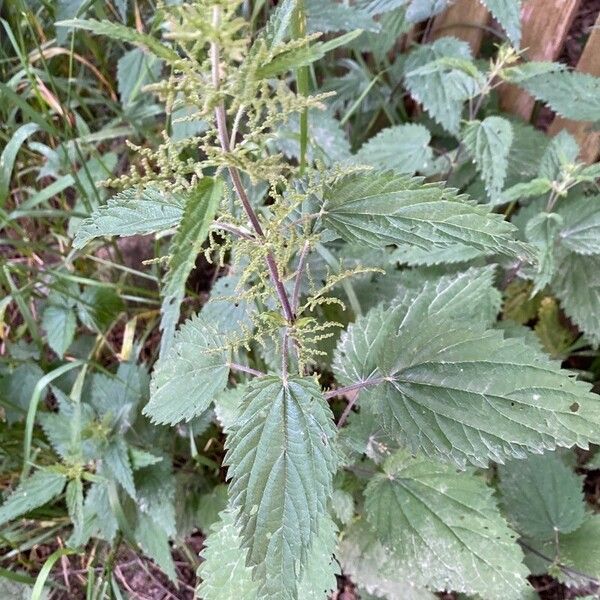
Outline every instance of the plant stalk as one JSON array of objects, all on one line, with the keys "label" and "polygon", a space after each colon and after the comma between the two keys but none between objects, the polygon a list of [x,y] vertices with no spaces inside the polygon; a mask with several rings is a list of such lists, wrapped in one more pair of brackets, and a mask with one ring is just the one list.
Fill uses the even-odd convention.
[{"label": "plant stalk", "polygon": [[[257,215],[252,206],[242,184],[238,168],[229,165],[228,170],[236,193],[251,224],[258,236],[265,239],[265,235]],[[268,251],[266,257],[266,261],[270,276],[282,308],[285,319],[291,324],[295,320],[288,296],[280,276],[275,258],[272,252]],[[226,120],[225,106],[222,99],[215,109],[215,113],[219,142],[224,153],[230,153],[230,143]],[[216,91],[220,88],[219,52],[217,41],[211,41],[210,53],[212,68],[212,82]],[[218,29],[220,22],[221,14],[219,6],[213,6],[213,28]]]}]

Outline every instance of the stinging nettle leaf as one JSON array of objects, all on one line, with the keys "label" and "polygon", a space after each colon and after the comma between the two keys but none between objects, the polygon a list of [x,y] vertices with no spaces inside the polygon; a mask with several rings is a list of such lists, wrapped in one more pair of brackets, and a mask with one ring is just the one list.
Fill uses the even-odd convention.
[{"label": "stinging nettle leaf", "polygon": [[204,412],[217,394],[224,390],[227,384],[229,369],[228,353],[222,349],[223,340],[208,320],[200,313],[184,323],[176,335],[173,344],[168,353],[159,359],[151,378],[150,400],[142,412],[156,423],[173,425],[182,421],[188,421]]},{"label": "stinging nettle leaf", "polygon": [[590,340],[596,346],[600,345],[600,262],[597,256],[586,256],[572,252],[562,252],[557,259],[557,264],[554,277],[551,283],[551,287],[555,294],[559,298],[562,308],[567,315]]},{"label": "stinging nettle leaf", "polygon": [[522,461],[511,461],[499,468],[502,503],[509,520],[522,535],[542,541],[555,539],[558,533],[572,533],[584,522],[585,510],[581,477],[575,474],[555,452],[539,456],[533,455]]},{"label": "stinging nettle leaf", "polygon": [[547,104],[550,108],[563,117],[578,121],[590,121],[594,122],[600,120],[600,78],[584,73],[572,71],[556,71],[529,78],[518,84],[537,99]]},{"label": "stinging nettle leaf", "polygon": [[109,199],[106,205],[96,208],[89,217],[84,220],[78,228],[72,245],[77,249],[81,249],[89,240],[102,236],[125,236],[150,234],[176,226],[181,220],[183,212],[183,199],[175,195],[166,196],[163,192],[147,187],[143,192],[133,189],[126,190]]},{"label": "stinging nettle leaf", "polygon": [[357,163],[368,165],[380,170],[393,170],[398,173],[414,174],[418,171],[424,171],[433,161],[433,152],[430,146],[431,134],[424,126],[416,124],[408,124],[386,128],[381,131],[362,146],[354,157]]},{"label": "stinging nettle leaf", "polygon": [[226,462],[229,466],[231,504],[238,512],[237,519],[244,548],[248,548],[247,565],[254,567],[254,577],[260,584],[261,593],[265,598],[294,599],[298,597],[297,582],[309,561],[309,553],[319,533],[320,520],[327,514],[327,503],[332,491],[332,478],[337,461],[333,445],[335,431],[330,410],[314,379],[295,377],[285,380],[271,375],[250,382],[244,401],[244,410],[234,424],[228,438]]},{"label": "stinging nettle leaf", "polygon": [[503,188],[507,173],[508,159],[513,138],[512,126],[508,120],[492,116],[481,121],[473,121],[468,123],[464,132],[463,142],[467,150],[476,162],[477,168],[481,174],[485,183],[486,189],[492,201],[499,196]]},{"label": "stinging nettle leaf", "polygon": [[[460,119],[464,102],[478,93],[480,86],[480,81],[461,70],[436,62],[440,59],[456,59],[464,61],[471,61],[471,52],[468,44],[451,37],[443,37],[430,44],[420,46],[407,57],[405,68],[405,79],[406,85],[412,97],[423,106],[438,123],[451,133],[457,134],[459,130]],[[423,67],[431,67],[423,71]]]},{"label": "stinging nettle leaf", "polygon": [[527,570],[522,563],[523,556],[515,535],[501,516],[492,497],[492,490],[485,485],[484,481],[469,471],[461,473],[453,467],[399,451],[384,463],[383,472],[372,477],[365,491],[365,507],[367,518],[382,542],[390,552],[402,560],[408,570],[423,574],[427,584],[436,590],[451,590],[477,594],[489,600],[502,600],[509,597],[517,597],[526,587]]},{"label": "stinging nettle leaf", "polygon": [[67,481],[66,475],[47,470],[39,470],[20,482],[18,486],[8,497],[2,506],[0,506],[0,526],[27,513],[30,511],[43,505],[60,495],[64,488]]},{"label": "stinging nettle leaf", "polygon": [[512,44],[517,48],[519,48],[521,40],[521,0],[480,0],[488,9],[496,20],[505,31]]},{"label": "stinging nettle leaf", "polygon": [[412,178],[389,172],[368,172],[348,174],[325,187],[324,194],[323,217],[325,224],[333,229],[345,240],[353,243],[375,247],[381,247],[391,244],[414,246],[424,251],[440,251],[457,247],[474,249],[483,255],[497,254],[527,256],[527,249],[514,240],[515,227],[504,220],[502,215],[491,213],[488,207],[477,205],[454,190],[434,184],[424,184],[420,178]]},{"label": "stinging nettle leaf", "polygon": [[160,354],[166,353],[171,346],[180,314],[180,306],[185,294],[185,285],[189,275],[194,267],[196,257],[208,235],[209,229],[217,212],[223,191],[223,184],[221,180],[205,177],[199,181],[196,185],[188,194],[180,225],[172,241],[170,252],[169,267],[162,292],[163,300],[161,307],[161,319],[160,328],[162,332]]},{"label": "stinging nettle leaf", "polygon": [[559,201],[557,212],[562,218],[564,225],[561,229],[559,235],[561,245],[573,252],[584,255],[600,255],[600,196],[582,196]]},{"label": "stinging nettle leaf", "polygon": [[70,19],[56,22],[54,26],[61,27],[69,27],[87,30],[97,35],[105,35],[114,39],[131,43],[146,48],[158,57],[170,61],[178,60],[179,57],[177,53],[157,39],[147,34],[141,33],[136,30],[117,23],[114,23],[106,20],[100,21],[93,19]]},{"label": "stinging nettle leaf", "polygon": [[[389,309],[378,307],[356,321],[341,338],[336,359],[336,371],[344,384],[371,380],[374,386],[361,391],[361,402],[370,404],[379,415],[385,428],[410,448],[463,465],[467,462],[486,467],[488,458],[500,462],[512,457],[524,458],[526,453],[576,445],[583,447],[599,439],[600,404],[585,383],[574,380],[569,373],[519,338],[504,339],[502,332],[487,329],[486,324],[475,320],[461,320],[447,279],[444,284],[427,283],[417,295],[407,295]],[[464,287],[456,286],[457,297]]]}]

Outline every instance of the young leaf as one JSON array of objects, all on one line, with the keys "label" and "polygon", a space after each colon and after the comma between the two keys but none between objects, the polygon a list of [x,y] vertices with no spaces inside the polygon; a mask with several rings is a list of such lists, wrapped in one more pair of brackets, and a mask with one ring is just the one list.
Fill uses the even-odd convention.
[{"label": "young leaf", "polygon": [[48,297],[48,303],[44,310],[42,318],[42,325],[46,332],[48,344],[61,359],[73,341],[76,329],[76,316],[73,308],[74,302],[61,294],[55,293],[51,293]]},{"label": "young leaf", "polygon": [[585,510],[581,477],[575,474],[555,452],[539,456],[531,455],[524,461],[511,461],[500,468],[500,489],[502,496],[502,503],[509,520],[522,535],[542,541],[555,539],[558,533],[572,533],[584,522]]},{"label": "young leaf", "polygon": [[3,525],[45,504],[60,495],[65,486],[67,479],[65,475],[48,470],[38,470],[26,479],[21,480],[18,486],[8,497],[2,506],[0,506],[0,525]]},{"label": "young leaf", "polygon": [[[420,46],[407,57],[405,68],[405,79],[406,85],[412,97],[423,106],[438,123],[451,133],[458,133],[463,104],[468,99],[476,94],[478,87],[478,82],[465,72],[457,69],[447,68],[435,62],[440,58],[459,59],[470,61],[471,57],[470,47],[467,43],[450,37],[444,37],[430,44]],[[422,68],[433,63],[433,68],[423,72]]]},{"label": "young leaf", "polygon": [[519,48],[521,39],[521,0],[480,0],[488,9],[496,20],[505,31],[509,39],[516,48]]},{"label": "young leaf", "polygon": [[222,180],[205,177],[191,190],[188,196],[180,225],[172,241],[168,272],[162,293],[163,297],[160,328],[162,332],[160,352],[162,356],[171,346],[180,314],[180,306],[185,293],[185,285],[189,275],[194,266],[197,255],[208,234],[209,229],[217,211],[223,192]]},{"label": "young leaf", "polygon": [[173,425],[181,421],[188,421],[204,412],[209,406],[215,395],[224,390],[227,384],[229,369],[227,352],[221,349],[223,342],[217,332],[201,313],[187,321],[177,333],[170,351],[158,361],[151,379],[150,400],[142,412],[156,423]]},{"label": "young leaf", "polygon": [[367,517],[383,544],[413,570],[424,573],[428,585],[437,590],[452,590],[478,595],[490,600],[502,600],[509,597],[518,597],[526,587],[527,570],[522,563],[523,554],[515,539],[515,535],[501,516],[494,502],[491,489],[470,471],[461,474],[453,467],[399,451],[384,463],[383,472],[372,478],[365,491],[365,508]]},{"label": "young leaf", "polygon": [[600,196],[581,196],[560,201],[557,211],[562,217],[564,224],[559,235],[561,245],[573,252],[584,255],[600,255]]},{"label": "young leaf", "polygon": [[117,437],[110,442],[104,454],[104,461],[103,465],[122,486],[132,499],[136,500],[136,492],[130,460],[129,458],[127,445],[123,437]]},{"label": "young leaf", "polygon": [[505,118],[491,116],[481,121],[473,121],[468,123],[465,129],[463,141],[467,150],[476,162],[477,168],[481,174],[485,183],[486,189],[492,201],[499,196],[503,188],[507,173],[508,159],[513,138],[512,126]]},{"label": "young leaf", "polygon": [[123,55],[117,62],[117,78],[119,94],[122,106],[125,108],[139,99],[143,86],[154,82],[159,78],[161,67],[161,61],[154,56],[146,53],[139,48],[134,48]]},{"label": "young leaf", "polygon": [[538,259],[537,272],[535,278],[535,285],[532,292],[534,294],[540,291],[550,283],[555,272],[555,246],[560,231],[563,224],[563,220],[561,216],[555,213],[551,213],[541,212],[528,221],[525,231],[526,238],[531,245],[537,248],[538,252]]},{"label": "young leaf", "polygon": [[147,49],[157,56],[171,62],[177,60],[179,57],[176,52],[153,37],[147,34],[141,33],[133,29],[117,23],[110,22],[106,20],[100,21],[93,19],[84,20],[80,19],[69,19],[55,22],[55,27],[67,27],[87,30],[97,35],[104,35],[120,41],[128,42]]},{"label": "young leaf", "polygon": [[489,208],[475,204],[454,190],[434,184],[424,184],[421,179],[398,175],[392,172],[355,173],[342,177],[326,187],[323,194],[324,202],[323,210],[325,223],[347,241],[361,245],[381,247],[391,244],[414,246],[426,252],[450,249],[457,246],[473,248],[484,255],[497,254],[509,255],[524,254],[524,250],[514,240],[515,227],[504,220],[503,216],[489,212]]},{"label": "young leaf", "polygon": [[600,78],[584,73],[572,71],[556,71],[529,78],[518,84],[537,99],[547,104],[550,108],[563,117],[578,121],[590,121],[594,122],[600,120]]},{"label": "young leaf", "polygon": [[416,172],[425,170],[433,159],[433,153],[430,146],[431,136],[428,130],[424,126],[416,124],[408,124],[395,126],[384,129],[362,146],[355,156],[355,161],[360,164],[368,165],[381,170],[393,170],[398,173],[403,173],[412,175]]},{"label": "young leaf", "polygon": [[90,240],[102,236],[119,236],[142,235],[156,232],[174,227],[180,222],[183,212],[183,199],[177,195],[169,195],[165,197],[164,192],[151,188],[146,188],[143,192],[133,189],[126,190],[109,199],[107,204],[96,208],[88,218],[84,220],[78,228],[73,243],[73,248],[80,249]]},{"label": "young leaf", "polygon": [[600,345],[600,262],[596,256],[585,256],[571,252],[563,252],[557,260],[555,275],[551,283],[552,289],[561,302],[561,306],[567,315],[586,335],[595,346]]},{"label": "young leaf", "polygon": [[586,384],[573,379],[555,363],[518,338],[504,339],[501,332],[487,329],[481,321],[462,322],[457,316],[456,303],[448,302],[448,308],[440,304],[449,287],[429,283],[415,296],[407,295],[389,309],[378,307],[356,321],[341,338],[336,359],[336,368],[344,383],[371,381],[373,386],[361,392],[364,401],[374,405],[385,427],[402,442],[429,455],[451,460],[462,466],[466,461],[485,467],[488,458],[500,462],[512,457],[524,458],[526,451],[537,452],[559,446],[586,445],[599,439],[600,407]]},{"label": "young leaf", "polygon": [[332,446],[335,431],[331,413],[315,381],[310,378],[293,377],[287,380],[270,376],[251,381],[244,402],[244,410],[235,423],[227,441],[228,453],[226,458],[232,483],[230,489],[232,505],[239,510],[238,518],[243,546],[249,550],[247,564],[254,567],[254,577],[260,583],[261,593],[267,598],[290,599],[297,598],[297,580],[308,563],[310,550],[317,537],[321,517],[327,514],[327,502],[332,490],[332,477],[336,467],[336,454]]}]

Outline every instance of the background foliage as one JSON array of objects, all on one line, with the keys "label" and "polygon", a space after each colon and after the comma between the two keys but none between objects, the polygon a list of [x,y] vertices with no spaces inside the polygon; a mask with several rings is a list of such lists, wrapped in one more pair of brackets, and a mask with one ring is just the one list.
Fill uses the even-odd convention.
[{"label": "background foliage", "polygon": [[[552,138],[539,131],[551,112],[599,127],[600,79],[557,63],[530,61],[521,45],[520,1],[484,0],[494,20],[492,36],[475,58],[467,42],[432,31],[433,19],[452,4],[445,0],[291,1],[277,3],[198,0],[193,2],[0,0],[0,140],[1,289],[0,310],[0,596],[10,598],[203,598],[207,600],[314,598],[486,598],[584,597],[600,590],[600,521],[596,510],[600,411],[595,385],[600,375],[600,163],[585,164],[576,138],[564,131]],[[499,110],[499,94],[513,83],[537,99],[537,128]]]}]

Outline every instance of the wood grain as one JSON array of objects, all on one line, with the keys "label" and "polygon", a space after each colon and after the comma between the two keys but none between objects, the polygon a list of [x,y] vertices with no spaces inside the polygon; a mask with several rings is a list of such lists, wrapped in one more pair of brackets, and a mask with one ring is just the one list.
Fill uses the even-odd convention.
[{"label": "wood grain", "polygon": [[[559,56],[566,37],[581,0],[525,0],[521,11],[522,33],[522,41],[521,46],[525,51],[525,55],[528,60],[554,60]],[[534,98],[527,93],[514,86],[507,85],[500,89],[500,103],[502,109],[519,116],[528,121],[531,117],[535,102]]]},{"label": "wood grain", "polygon": [[479,0],[458,0],[434,20],[432,32],[432,38],[435,39],[446,36],[453,36],[468,42],[474,55],[478,54],[485,32],[482,27],[488,23],[489,17],[489,13]]},{"label": "wood grain", "polygon": [[[600,154],[600,132],[594,131],[590,131],[590,124],[588,123],[568,120],[561,117],[557,117],[550,126],[549,131],[550,135],[554,135],[564,129],[571,133],[577,140],[581,147],[581,151],[580,158],[587,163],[593,163]],[[600,15],[599,15],[589,37],[577,66],[578,71],[596,76],[600,76]]]}]

